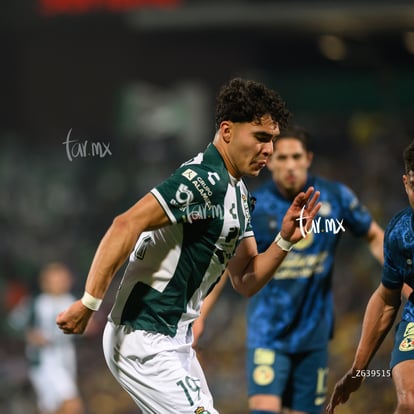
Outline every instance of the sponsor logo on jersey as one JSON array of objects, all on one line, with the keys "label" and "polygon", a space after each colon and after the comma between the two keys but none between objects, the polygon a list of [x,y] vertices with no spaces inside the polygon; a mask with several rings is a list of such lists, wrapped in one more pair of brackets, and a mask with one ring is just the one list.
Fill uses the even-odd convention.
[{"label": "sponsor logo on jersey", "polygon": [[285,279],[308,278],[315,274],[322,273],[324,270],[325,263],[329,255],[327,251],[323,251],[317,254],[311,254],[297,253],[292,250],[279,267],[272,278],[277,279]]},{"label": "sponsor logo on jersey", "polygon": [[314,241],[314,237],[313,233],[308,233],[306,238],[301,239],[300,241],[294,244],[293,249],[296,250],[304,250],[312,245],[313,241]]},{"label": "sponsor logo on jersey", "polygon": [[404,333],[404,337],[402,341],[399,346],[399,350],[405,352],[414,350],[414,322],[409,322]]},{"label": "sponsor logo on jersey", "polygon": [[320,209],[318,213],[321,216],[325,217],[330,215],[332,210],[332,207],[330,203],[326,201],[323,201],[321,205]]},{"label": "sponsor logo on jersey", "polygon": [[253,374],[253,379],[256,384],[263,386],[270,384],[274,379],[275,375],[274,371],[272,367],[268,365],[259,365],[254,369]]},{"label": "sponsor logo on jersey", "polygon": [[197,176],[197,173],[193,170],[189,168],[182,172],[182,176],[183,176],[189,180],[191,181],[192,180]]},{"label": "sponsor logo on jersey", "polygon": [[255,351],[254,356],[254,362],[256,365],[260,365],[264,364],[271,365],[274,363],[275,359],[275,351],[274,351],[270,349],[261,348],[257,348]]},{"label": "sponsor logo on jersey", "polygon": [[247,196],[244,194],[242,194],[242,201],[245,214],[245,216],[248,222],[250,222],[251,218],[250,215],[250,211],[249,207],[248,200]]},{"label": "sponsor logo on jersey", "polygon": [[414,350],[414,336],[410,336],[403,339],[404,340],[400,343],[399,350],[405,352]]},{"label": "sponsor logo on jersey", "polygon": [[178,203],[179,204],[183,205],[187,205],[191,203],[194,198],[194,196],[191,190],[184,184],[180,184],[177,190],[175,195],[175,199]]},{"label": "sponsor logo on jersey", "polygon": [[210,188],[203,179],[202,177],[198,176],[197,179],[193,180],[192,183],[197,190],[200,194],[205,202],[208,208],[211,208],[212,203],[211,202],[210,198],[213,194]]},{"label": "sponsor logo on jersey", "polygon": [[220,177],[218,173],[214,172],[208,172],[208,176],[207,178],[209,182],[213,185],[217,184],[216,183],[216,181],[220,181]]}]

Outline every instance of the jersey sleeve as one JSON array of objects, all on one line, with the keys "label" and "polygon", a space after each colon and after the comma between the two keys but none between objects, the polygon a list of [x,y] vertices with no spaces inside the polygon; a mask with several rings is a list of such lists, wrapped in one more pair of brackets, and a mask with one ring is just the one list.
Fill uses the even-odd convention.
[{"label": "jersey sleeve", "polygon": [[209,219],[213,214],[217,214],[216,210],[222,206],[218,201],[220,194],[220,186],[210,184],[208,180],[209,176],[207,171],[197,165],[187,165],[178,169],[166,180],[151,190],[151,192],[158,201],[172,223],[182,223],[191,222],[196,220]]},{"label": "jersey sleeve", "polygon": [[353,235],[358,237],[366,235],[373,220],[371,215],[367,209],[360,201],[354,192],[350,188],[343,184],[339,184],[340,197],[343,211],[343,218],[345,226],[350,230]]}]

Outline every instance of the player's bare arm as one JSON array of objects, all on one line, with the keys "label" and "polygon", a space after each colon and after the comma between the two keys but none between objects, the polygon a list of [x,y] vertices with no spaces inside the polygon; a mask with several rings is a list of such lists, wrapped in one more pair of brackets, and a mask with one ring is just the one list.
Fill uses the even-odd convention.
[{"label": "player's bare arm", "polygon": [[369,245],[370,250],[372,254],[378,261],[382,266],[384,262],[383,246],[384,236],[384,232],[377,222],[373,221],[372,222],[366,236],[366,239]]},{"label": "player's bare arm", "polygon": [[[263,287],[273,275],[276,270],[286,256],[288,252],[284,250],[276,243],[272,243],[265,252],[258,254],[257,244],[253,236],[243,240],[237,249],[236,254],[230,261],[227,268],[234,289],[243,295],[249,297],[253,295]],[[303,237],[302,232],[306,225],[311,222],[318,212],[320,208],[320,203],[318,203],[319,193],[312,186],[304,193],[300,193],[296,196],[284,217],[282,224],[280,233],[283,239],[291,243],[295,243]],[[305,222],[300,226],[298,225],[302,217]]]},{"label": "player's bare arm", "polygon": [[357,349],[352,366],[348,372],[337,382],[326,410],[328,414],[333,414],[336,406],[346,402],[349,398],[350,394],[358,389],[362,383],[363,377],[354,375],[357,371],[366,369],[389,331],[395,320],[401,302],[400,297],[401,293],[400,289],[392,290],[387,288],[381,283],[369,300],[365,313],[360,340]]},{"label": "player's bare arm", "polygon": [[[103,298],[115,274],[126,260],[133,248],[139,235],[144,231],[160,228],[170,223],[168,218],[156,199],[152,194],[149,193],[124,213],[116,217],[101,241],[96,252],[86,281],[85,290],[87,292],[95,298]],[[56,322],[64,333],[72,333],[79,334],[83,333],[93,312],[93,311],[82,304],[81,300],[77,300],[70,308],[58,315]]]},{"label": "player's bare arm", "polygon": [[[374,221],[373,221],[367,234],[366,239],[369,244],[370,250],[372,254],[378,261],[382,266],[384,262],[383,248],[384,234],[383,229]],[[402,298],[408,299],[411,294],[414,290],[408,285],[404,283],[402,290]]]}]

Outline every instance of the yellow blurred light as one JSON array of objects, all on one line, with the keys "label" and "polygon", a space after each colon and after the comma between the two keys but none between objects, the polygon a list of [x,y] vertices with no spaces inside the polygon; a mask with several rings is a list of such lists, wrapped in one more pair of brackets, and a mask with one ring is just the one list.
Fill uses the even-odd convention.
[{"label": "yellow blurred light", "polygon": [[319,38],[318,42],[319,48],[322,54],[327,58],[331,60],[337,61],[345,59],[347,52],[347,48],[345,42],[340,38],[336,36],[332,35],[324,35]]},{"label": "yellow blurred light", "polygon": [[409,53],[414,54],[414,32],[405,32],[404,35],[404,43],[406,48]]}]

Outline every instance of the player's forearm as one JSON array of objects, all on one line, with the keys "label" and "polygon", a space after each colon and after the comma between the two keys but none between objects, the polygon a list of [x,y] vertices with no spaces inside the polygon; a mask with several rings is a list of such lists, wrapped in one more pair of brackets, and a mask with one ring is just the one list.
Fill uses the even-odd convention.
[{"label": "player's forearm", "polygon": [[378,261],[382,266],[384,262],[383,247],[384,232],[382,228],[374,221],[373,221],[370,227],[367,237],[368,242],[371,253]]},{"label": "player's forearm", "polygon": [[[257,255],[257,247],[256,242],[248,244],[244,243],[245,249],[239,249],[243,242],[239,246],[235,258],[230,261],[228,265],[229,274],[234,288],[240,293],[248,297],[252,296],[264,286],[273,276],[275,272],[286,256],[292,244],[297,242],[304,237],[304,231],[319,211],[321,204],[317,202],[319,197],[319,191],[314,191],[314,187],[309,187],[306,193],[299,193],[295,198],[286,213],[282,221],[281,230],[279,234],[283,239],[276,236],[274,243],[271,244],[265,252]],[[243,258],[247,258],[247,264]]]},{"label": "player's forearm", "polygon": [[165,226],[169,223],[169,219],[154,196],[149,192],[132,207],[124,213],[116,217],[101,242],[97,250],[91,266],[86,285],[86,291],[91,295],[97,298],[102,298],[107,290],[115,274],[127,259],[141,233],[144,231],[156,229]]},{"label": "player's forearm", "polygon": [[360,341],[356,352],[352,368],[355,370],[360,369],[366,369],[394,323],[399,307],[399,303],[394,298],[390,301],[384,298],[383,293],[384,289],[381,285],[373,294],[370,299],[367,306],[364,317]]},{"label": "player's forearm", "polygon": [[283,250],[273,242],[266,251],[251,258],[247,266],[239,277],[233,277],[232,273],[230,272],[231,279],[234,289],[246,297],[250,297],[256,293],[270,280],[271,280],[275,272],[286,256],[288,252]]},{"label": "player's forearm", "polygon": [[103,298],[115,274],[127,259],[135,244],[138,235],[130,229],[127,221],[121,216],[117,216],[103,238],[95,254],[87,279],[85,289],[88,293],[97,298]]}]

